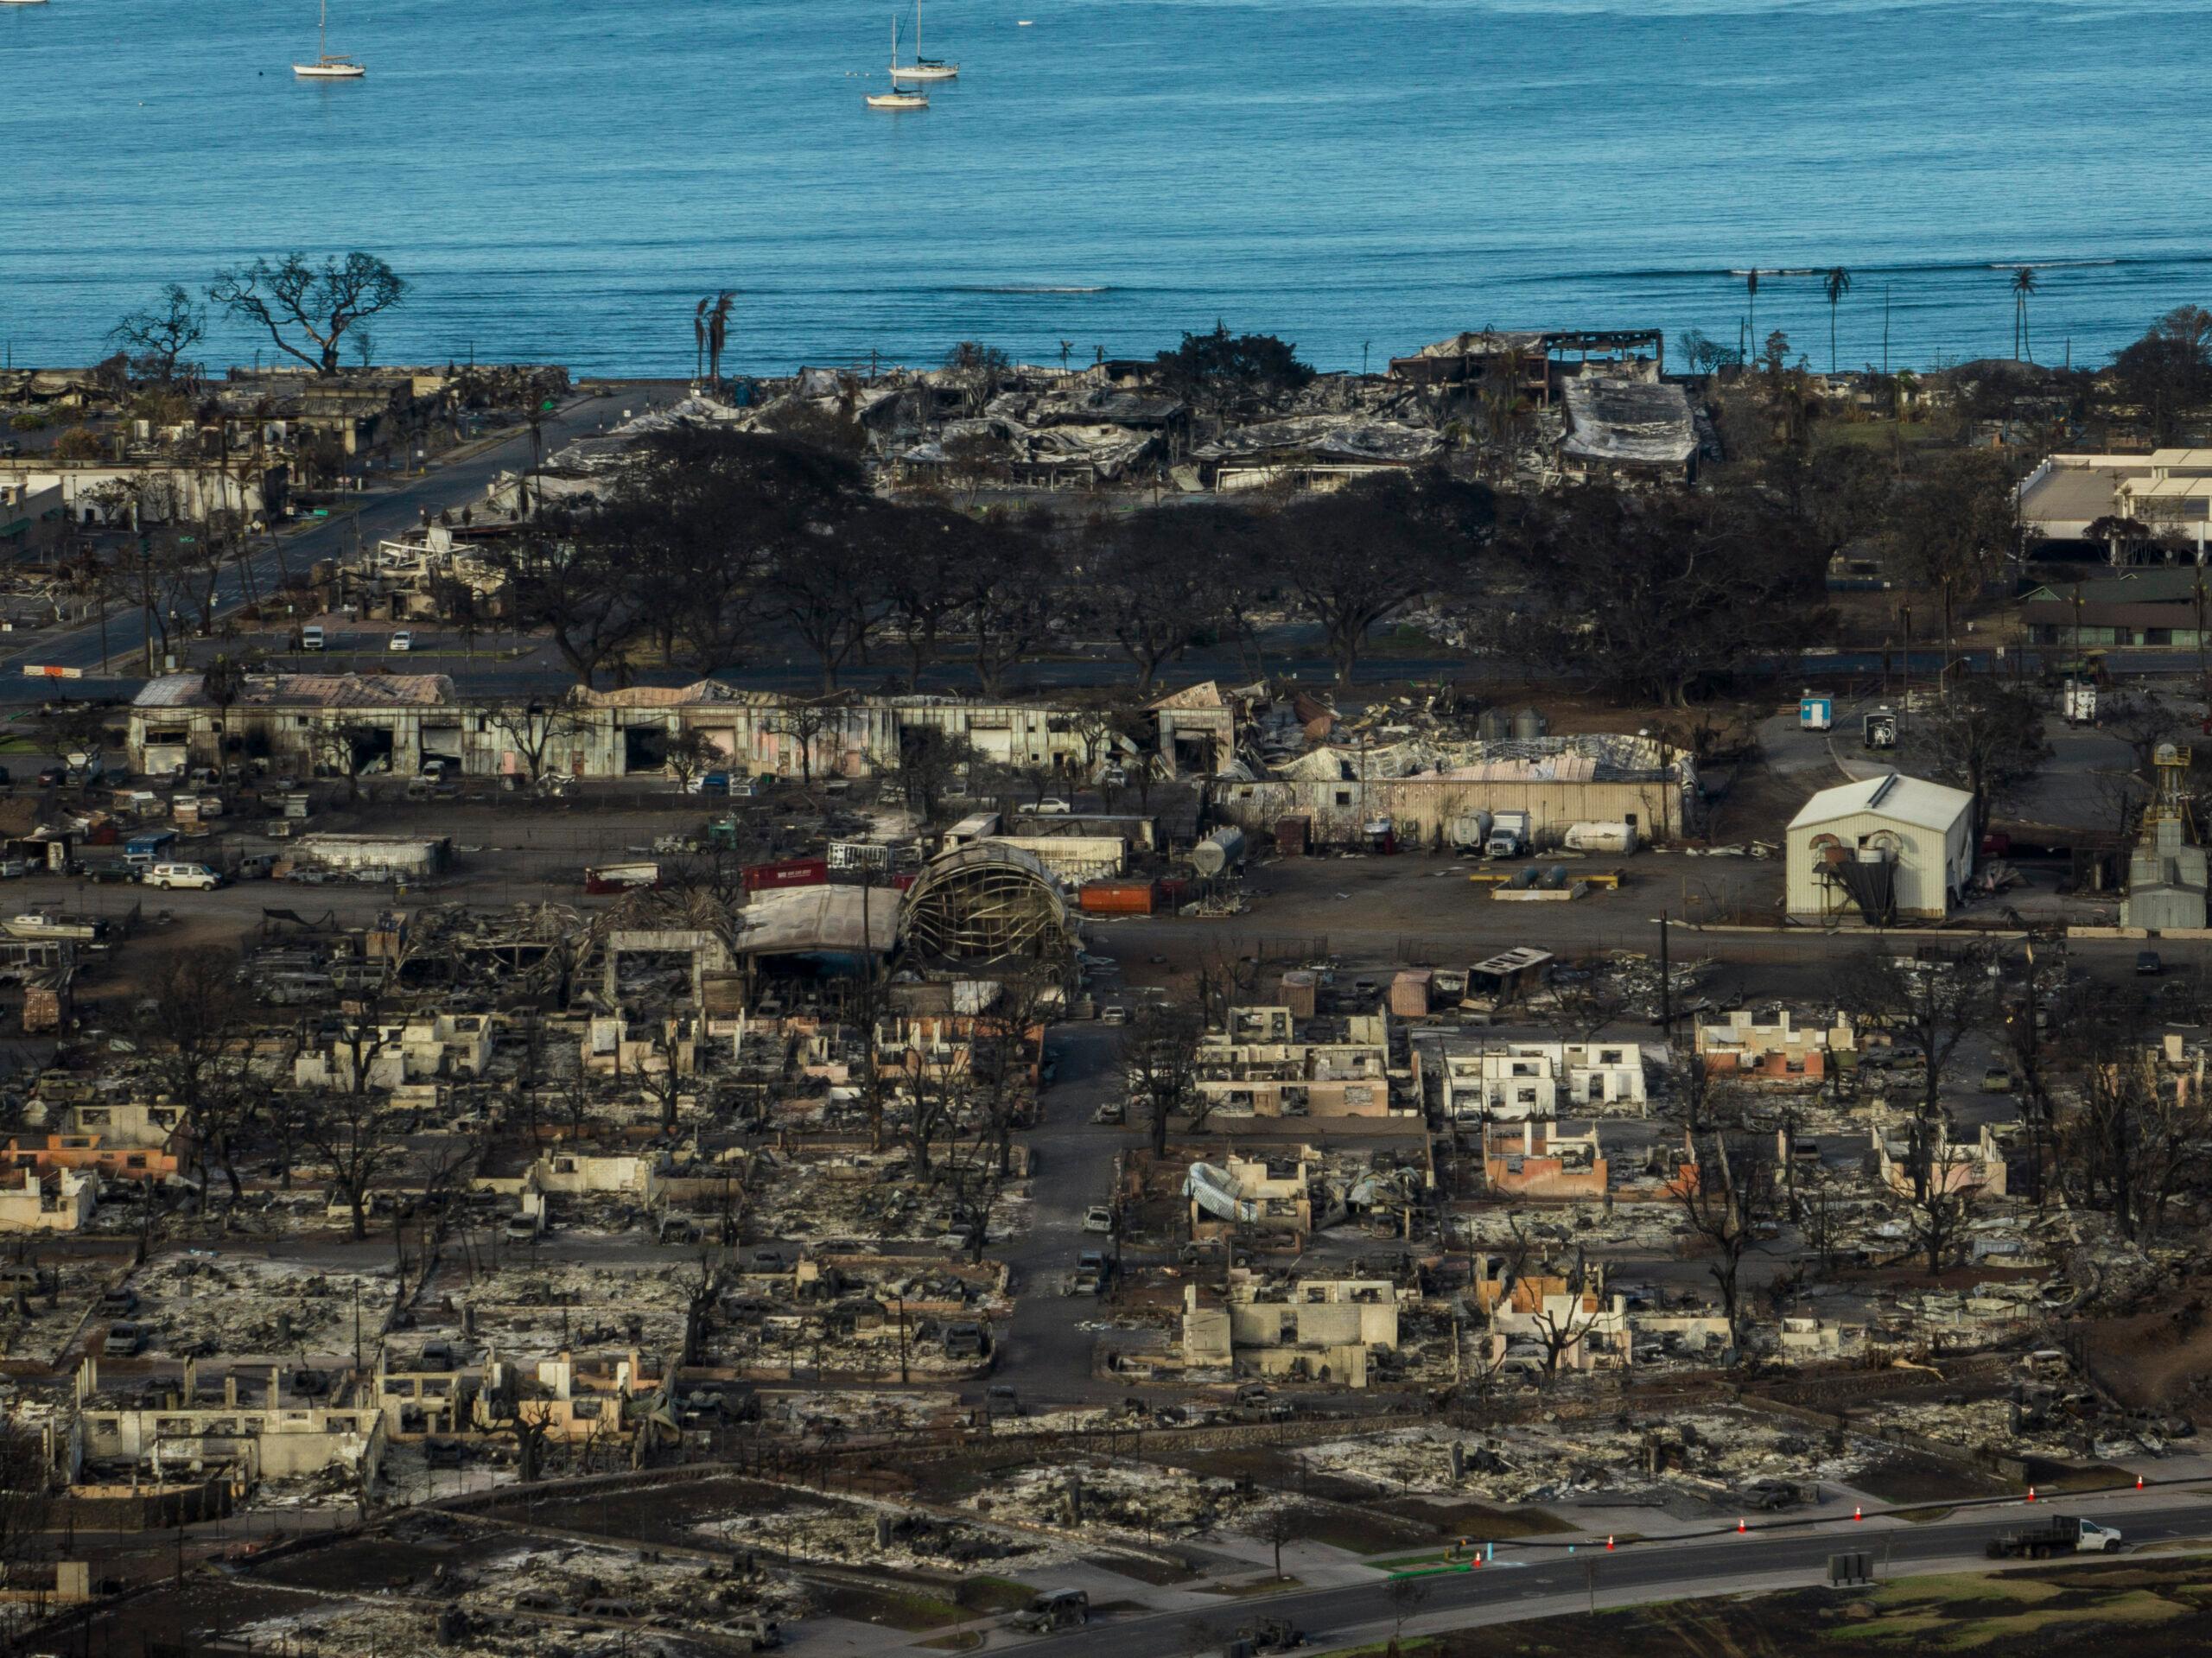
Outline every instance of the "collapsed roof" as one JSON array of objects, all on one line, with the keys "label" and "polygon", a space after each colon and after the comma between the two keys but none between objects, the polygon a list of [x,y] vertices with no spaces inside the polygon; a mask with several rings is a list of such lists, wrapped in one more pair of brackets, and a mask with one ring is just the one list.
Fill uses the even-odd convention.
[{"label": "collapsed roof", "polygon": [[1571,429],[1562,448],[1566,454],[1597,461],[1658,466],[1682,466],[1697,451],[1697,439],[1688,401],[1682,386],[1669,383],[1619,377],[1582,375],[1567,379],[1564,388]]},{"label": "collapsed roof", "polygon": [[1437,431],[1397,422],[1369,420],[1352,416],[1309,415],[1258,423],[1228,430],[1192,451],[1195,459],[1220,461],[1302,454],[1343,461],[1409,465],[1429,458],[1440,452],[1443,442]]}]

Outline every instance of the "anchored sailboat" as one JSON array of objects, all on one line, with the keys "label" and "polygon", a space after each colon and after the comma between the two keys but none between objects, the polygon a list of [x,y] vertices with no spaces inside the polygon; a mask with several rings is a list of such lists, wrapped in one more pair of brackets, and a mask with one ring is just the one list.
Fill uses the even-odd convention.
[{"label": "anchored sailboat", "polygon": [[957,63],[927,58],[921,54],[920,0],[916,0],[915,58],[910,65],[898,63],[895,40],[890,73],[893,80],[907,82],[947,80],[957,78],[959,70]]},{"label": "anchored sailboat", "polygon": [[321,0],[318,36],[318,58],[312,63],[294,63],[295,76],[304,78],[335,79],[363,78],[365,67],[353,57],[328,53],[327,43],[327,0]]},{"label": "anchored sailboat", "polygon": [[[865,100],[867,106],[872,109],[894,111],[925,110],[930,106],[926,93],[899,89],[895,84],[886,92],[867,94]],[[896,70],[898,28],[894,14],[892,30],[892,63]]]}]

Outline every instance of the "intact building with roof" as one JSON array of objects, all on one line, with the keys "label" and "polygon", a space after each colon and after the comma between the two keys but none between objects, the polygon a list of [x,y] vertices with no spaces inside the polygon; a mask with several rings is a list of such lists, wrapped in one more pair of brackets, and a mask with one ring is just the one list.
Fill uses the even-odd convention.
[{"label": "intact building with roof", "polygon": [[2017,607],[2031,644],[2068,650],[2137,645],[2195,649],[2201,631],[2212,630],[2212,574],[2194,564],[2124,569],[2077,581],[2048,582],[2023,595]]},{"label": "intact building with roof", "polygon": [[1787,829],[1786,908],[1792,919],[1820,923],[1853,922],[1883,926],[1902,920],[1942,920],[1971,878],[1974,864],[1974,796],[1967,791],[1892,772],[1821,791],[1802,807]]},{"label": "intact building with roof", "polygon": [[[2212,448],[2162,448],[2145,454],[2057,454],[2041,462],[2018,486],[2019,518],[2025,532],[2047,541],[2088,542],[2091,526],[2101,519],[2133,520],[2153,530],[2169,530],[2193,546],[2201,561],[2212,528]],[[2120,562],[2121,548],[2107,549],[2115,562]]]}]

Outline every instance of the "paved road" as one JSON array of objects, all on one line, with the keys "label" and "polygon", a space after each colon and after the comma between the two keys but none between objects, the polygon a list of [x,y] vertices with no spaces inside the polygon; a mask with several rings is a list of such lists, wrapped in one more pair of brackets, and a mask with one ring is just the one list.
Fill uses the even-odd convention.
[{"label": "paved road", "polygon": [[1085,1248],[1110,1251],[1110,1239],[1081,1230],[1084,1210],[1109,1197],[1114,1153],[1123,1142],[1118,1131],[1091,1123],[1098,1102],[1120,1092],[1113,1028],[1066,1024],[1051,1029],[1047,1051],[1057,1058],[1057,1080],[1046,1092],[1044,1121],[1026,1138],[1039,1170],[1032,1183],[1028,1229],[1000,1250],[1018,1274],[1016,1312],[1000,1335],[992,1382],[1014,1387],[1025,1403],[1071,1403],[1110,1399],[1123,1391],[1113,1383],[1092,1379],[1089,1365],[1096,1335],[1076,1327],[1103,1310],[1098,1302],[1062,1295],[1062,1281]]},{"label": "paved road", "polygon": [[[419,524],[423,512],[476,504],[499,473],[528,466],[531,442],[525,428],[486,444],[392,488],[374,490],[360,497],[357,511],[289,533],[283,537],[281,566],[302,572],[316,561],[352,549],[356,534],[365,543]],[[24,689],[20,676],[24,664],[73,667],[98,673],[101,662],[101,629],[96,625],[44,635],[0,658],[0,673],[16,681],[10,700],[19,700]],[[546,454],[618,420],[630,388],[620,386],[569,402],[544,424],[543,440]],[[110,668],[126,673],[140,666],[146,630],[141,612],[118,607],[108,618],[107,645]],[[255,592],[275,592],[281,576],[278,550],[270,547],[249,562]],[[243,580],[234,566],[222,575],[218,588],[219,612],[235,610],[245,600]],[[51,689],[33,683],[29,689],[35,696]]]},{"label": "paved road", "polygon": [[[2010,1503],[1934,1524],[1841,1525],[1625,1546],[1616,1551],[1501,1545],[1497,1561],[1478,1570],[1425,1577],[1428,1598],[1406,1622],[1408,1633],[1554,1616],[1585,1609],[1592,1592],[1587,1570],[1596,1563],[1595,1598],[1603,1605],[1739,1591],[1746,1586],[1804,1586],[1825,1582],[1828,1556],[1847,1548],[1865,1547],[1875,1553],[1877,1576],[1982,1562],[1988,1534],[2043,1512]],[[1025,1658],[1161,1658],[1218,1648],[1240,1620],[1262,1615],[1287,1618],[1324,1648],[1389,1636],[1395,1614],[1385,1581],[1378,1580],[1294,1591],[1199,1614],[1182,1610],[1104,1621],[1067,1634],[1020,1643]],[[2160,1494],[2142,1497],[2087,1500],[2066,1506],[2118,1525],[2132,1545],[2212,1534],[2212,1494]]]}]

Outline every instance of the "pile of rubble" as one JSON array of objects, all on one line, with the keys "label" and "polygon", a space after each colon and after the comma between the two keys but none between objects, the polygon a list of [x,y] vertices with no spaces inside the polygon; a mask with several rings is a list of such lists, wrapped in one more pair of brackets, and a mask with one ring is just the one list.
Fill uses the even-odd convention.
[{"label": "pile of rubble", "polygon": [[1179,1468],[1122,1463],[1094,1457],[1070,1464],[1024,1467],[996,1474],[988,1490],[969,1500],[977,1513],[1025,1523],[1102,1534],[1128,1540],[1155,1541],[1166,1539],[1203,1537],[1238,1516],[1255,1501],[1249,1487],[1232,1478],[1203,1477]]},{"label": "pile of rubble", "polygon": [[540,1354],[592,1346],[628,1346],[664,1351],[680,1349],[699,1272],[696,1264],[636,1267],[616,1261],[570,1262],[551,1261],[467,1274],[448,1260],[424,1293],[467,1308],[477,1337],[503,1350]]},{"label": "pile of rubble", "polygon": [[755,1552],[756,1558],[846,1565],[864,1561],[873,1567],[906,1570],[978,1570],[1017,1561],[1024,1568],[1063,1563],[1074,1557],[1067,1550],[998,1528],[901,1509],[890,1505],[797,1507],[770,1514],[741,1513],[701,1521],[690,1529],[721,1546]]},{"label": "pile of rubble", "polygon": [[1493,1435],[1470,1435],[1440,1427],[1421,1427],[1309,1446],[1296,1453],[1307,1469],[1386,1492],[1433,1496],[1470,1496],[1500,1503],[1724,1502],[1766,1481],[1795,1483],[1847,1480],[1879,1455],[1866,1440],[1751,1412],[1710,1409],[1564,1425],[1524,1425]]},{"label": "pile of rubble", "polygon": [[154,1352],[174,1356],[222,1355],[232,1359],[351,1350],[355,1315],[371,1338],[381,1326],[395,1286],[390,1270],[330,1271],[300,1263],[188,1250],[156,1255],[133,1273],[126,1283],[139,1302],[131,1317],[148,1326]]}]

